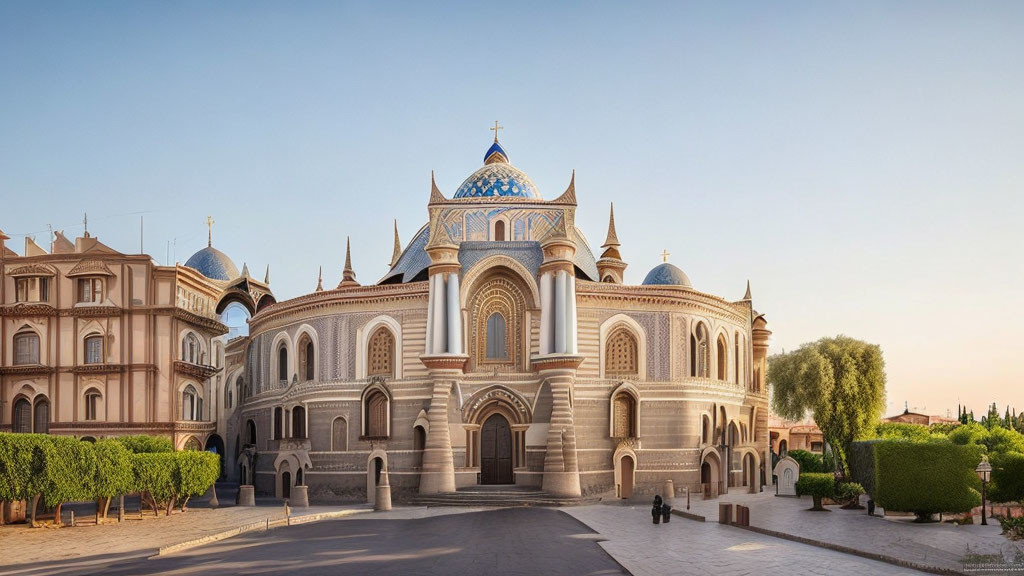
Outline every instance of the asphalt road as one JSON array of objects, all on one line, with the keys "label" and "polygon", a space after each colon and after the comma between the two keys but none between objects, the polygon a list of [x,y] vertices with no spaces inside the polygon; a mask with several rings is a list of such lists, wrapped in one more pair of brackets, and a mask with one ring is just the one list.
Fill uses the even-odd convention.
[{"label": "asphalt road", "polygon": [[[241,536],[178,554],[152,559],[138,557],[129,559],[113,558],[108,562],[89,564],[88,573],[110,575],[198,575],[217,574],[346,575],[405,576],[423,574],[452,575],[611,575],[628,574],[597,543],[601,537],[572,517],[556,510],[540,508],[517,508],[464,513],[409,520],[368,519],[362,516],[284,528]],[[46,574],[69,575],[83,573],[72,564],[43,567]]]}]

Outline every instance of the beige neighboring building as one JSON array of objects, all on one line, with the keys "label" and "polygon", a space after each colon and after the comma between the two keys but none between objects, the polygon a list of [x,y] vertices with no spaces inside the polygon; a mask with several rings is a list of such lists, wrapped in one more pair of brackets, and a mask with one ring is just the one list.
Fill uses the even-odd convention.
[{"label": "beige neighboring building", "polygon": [[[79,436],[86,439],[129,434],[151,434],[171,437],[177,448],[225,450],[221,435],[216,434],[220,413],[227,326],[220,321],[223,310],[234,302],[252,312],[273,302],[268,286],[230,268],[211,278],[188,266],[159,266],[146,254],[121,254],[87,233],[73,242],[58,232],[47,249],[26,238],[22,255],[5,245],[9,237],[0,235],[0,431],[48,433]],[[210,246],[199,253],[211,257],[220,253]]]},{"label": "beige neighboring building", "polygon": [[903,413],[881,419],[885,423],[907,423],[927,426],[937,423],[956,423],[957,419],[935,415],[928,415],[920,413],[912,412],[907,408]]},{"label": "beige neighboring building", "polygon": [[787,421],[772,415],[769,419],[771,450],[777,456],[785,455],[789,450],[803,450],[820,454],[824,452],[824,442],[822,432],[811,418],[801,422]]},{"label": "beige neighboring building", "polygon": [[449,198],[433,181],[425,200],[428,220],[406,245],[399,242],[396,229],[390,270],[377,282],[361,285],[347,256],[340,283],[325,290],[322,279],[314,292],[262,308],[251,319],[245,359],[227,369],[227,390],[239,390],[229,413],[227,431],[230,476],[255,485],[257,493],[288,496],[295,485],[307,485],[311,499],[371,499],[385,468],[396,498],[451,492],[480,484],[516,484],[561,496],[600,495],[625,498],[658,493],[664,480],[712,496],[731,490],[759,491],[768,447],[768,396],[764,380],[769,336],[765,317],[753,309],[750,291],[736,301],[696,290],[683,270],[665,261],[650,271],[641,286],[622,283],[626,266],[612,215],[599,257],[575,222],[577,197],[573,179],[563,193],[546,201],[528,176],[512,165],[496,138],[479,168]]}]

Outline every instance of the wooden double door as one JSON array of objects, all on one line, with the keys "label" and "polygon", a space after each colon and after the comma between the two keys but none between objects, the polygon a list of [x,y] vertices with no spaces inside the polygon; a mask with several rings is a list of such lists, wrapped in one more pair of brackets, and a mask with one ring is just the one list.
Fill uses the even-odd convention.
[{"label": "wooden double door", "polygon": [[513,484],[512,434],[508,420],[500,414],[493,414],[485,422],[481,430],[481,442],[480,446],[481,456],[481,473],[480,480],[481,484]]}]

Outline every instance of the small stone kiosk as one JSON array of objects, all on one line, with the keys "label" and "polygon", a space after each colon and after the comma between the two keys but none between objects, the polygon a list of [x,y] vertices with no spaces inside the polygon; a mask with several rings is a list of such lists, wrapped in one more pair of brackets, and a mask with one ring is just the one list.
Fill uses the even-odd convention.
[{"label": "small stone kiosk", "polygon": [[774,469],[774,473],[777,478],[777,483],[776,496],[797,496],[796,490],[796,486],[799,476],[799,465],[792,457],[786,456],[779,460]]}]

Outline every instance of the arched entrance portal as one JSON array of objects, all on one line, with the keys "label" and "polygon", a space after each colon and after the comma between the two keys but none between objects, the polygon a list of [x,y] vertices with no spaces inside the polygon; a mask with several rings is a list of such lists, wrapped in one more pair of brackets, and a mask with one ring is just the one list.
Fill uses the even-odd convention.
[{"label": "arched entrance portal", "polygon": [[224,479],[225,475],[225,468],[226,452],[224,443],[220,436],[216,434],[213,434],[207,439],[205,449],[206,451],[215,453],[220,456],[220,474],[219,479]]},{"label": "arched entrance portal", "polygon": [[708,451],[704,457],[701,466],[701,486],[704,499],[717,498],[723,490],[721,479],[721,462],[717,454],[713,451]]},{"label": "arched entrance portal", "polygon": [[632,457],[628,455],[624,455],[621,459],[620,467],[621,471],[620,498],[625,499],[631,498],[633,494],[635,464]]},{"label": "arched entrance portal", "polygon": [[289,472],[286,471],[282,473],[281,480],[282,484],[281,488],[282,494],[281,498],[286,499],[290,498],[291,476]]},{"label": "arched entrance portal", "polygon": [[481,430],[481,484],[511,484],[513,480],[512,455],[512,438],[511,429],[508,421],[502,414],[492,414],[485,422]]}]

